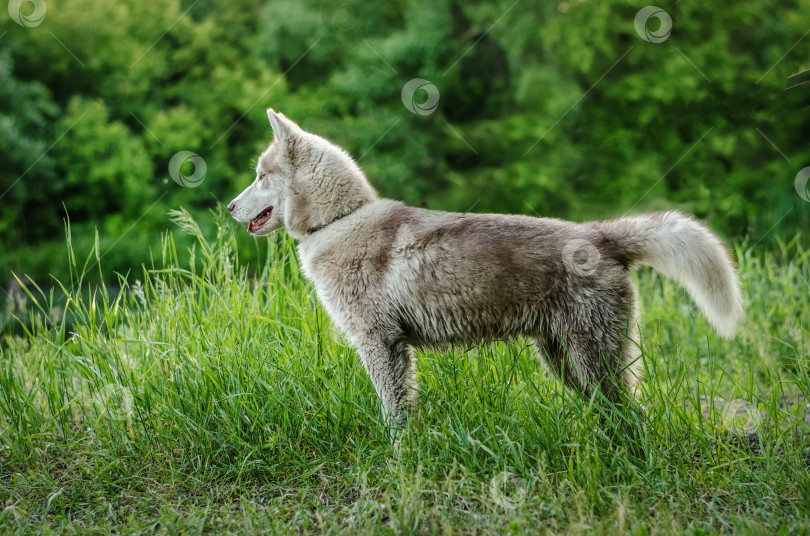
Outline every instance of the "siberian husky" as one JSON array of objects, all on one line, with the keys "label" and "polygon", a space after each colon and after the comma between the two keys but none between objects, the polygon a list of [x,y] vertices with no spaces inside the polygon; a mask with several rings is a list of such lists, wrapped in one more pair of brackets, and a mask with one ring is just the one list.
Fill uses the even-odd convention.
[{"label": "siberian husky", "polygon": [[695,218],[673,211],[585,223],[516,215],[452,213],[421,209],[379,197],[359,167],[344,150],[300,127],[280,113],[267,110],[275,141],[259,157],[255,181],[227,206],[235,220],[247,223],[248,232],[260,237],[282,227],[298,241],[297,252],[303,272],[311,280],[325,309],[357,350],[381,400],[386,417],[393,426],[402,425],[416,402],[417,389],[413,348],[476,343],[489,340],[522,337],[531,340],[542,360],[565,384],[587,397],[599,391],[609,400],[620,403],[626,393],[632,397],[639,372],[639,316],[632,272],[639,264],[649,264],[665,276],[679,280],[721,336],[731,337],[743,312],[737,275],[727,250],[720,239]]}]

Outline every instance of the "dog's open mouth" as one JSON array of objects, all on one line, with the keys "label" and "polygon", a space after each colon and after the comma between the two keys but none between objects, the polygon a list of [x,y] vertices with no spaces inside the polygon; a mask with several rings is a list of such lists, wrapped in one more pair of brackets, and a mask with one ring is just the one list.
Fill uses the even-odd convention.
[{"label": "dog's open mouth", "polygon": [[259,230],[272,217],[273,207],[267,207],[255,218],[250,221],[248,226],[247,231],[252,233]]}]

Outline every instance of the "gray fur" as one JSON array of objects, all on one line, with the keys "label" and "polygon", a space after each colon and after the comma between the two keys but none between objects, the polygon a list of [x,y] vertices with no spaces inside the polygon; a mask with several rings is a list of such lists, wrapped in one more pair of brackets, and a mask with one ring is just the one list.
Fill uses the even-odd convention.
[{"label": "gray fur", "polygon": [[573,388],[588,396],[598,389],[609,399],[618,403],[625,393],[632,393],[638,377],[638,308],[630,271],[642,262],[681,282],[721,334],[730,338],[743,311],[736,273],[723,243],[696,219],[673,211],[600,222],[579,223],[517,215],[447,213],[410,207],[396,201],[379,198],[359,168],[345,152],[325,140],[304,131],[281,114],[267,110],[276,140],[260,157],[256,181],[228,206],[236,220],[248,222],[272,205],[272,217],[252,233],[262,236],[283,225],[298,242],[299,261],[332,319],[355,346],[383,404],[386,415],[400,425],[417,401],[413,348],[476,343],[489,340],[522,337],[530,338],[548,367]]}]

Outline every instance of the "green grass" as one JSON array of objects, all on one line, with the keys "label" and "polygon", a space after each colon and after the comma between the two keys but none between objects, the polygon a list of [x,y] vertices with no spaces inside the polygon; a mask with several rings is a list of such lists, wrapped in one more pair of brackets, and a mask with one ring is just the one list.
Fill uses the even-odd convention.
[{"label": "green grass", "polygon": [[[0,527],[11,533],[287,533],[291,532],[456,533],[522,532],[632,534],[741,532],[790,533],[810,530],[810,438],[804,398],[810,393],[806,323],[810,317],[810,254],[794,240],[776,253],[756,256],[741,246],[737,248],[748,312],[737,338],[727,342],[715,335],[680,287],[648,270],[638,273],[642,299],[645,377],[640,400],[648,408],[646,428],[622,425],[622,414],[604,414],[602,403],[581,400],[548,377],[525,343],[503,344],[418,354],[421,407],[396,447],[390,445],[375,393],[356,355],[332,325],[298,269],[293,243],[281,235],[271,240],[264,271],[252,278],[239,266],[231,228],[223,223],[217,236],[206,240],[188,217],[178,215],[182,228],[197,238],[190,266],[179,266],[171,235],[167,237],[155,267],[119,280],[123,290],[114,297],[84,284],[87,271],[99,269],[94,251],[85,259],[70,253],[72,280],[64,283],[66,307],[52,312],[59,294],[31,289],[32,309],[22,321],[25,334],[4,337],[0,367]],[[722,400],[752,401],[755,411],[730,413]]]}]

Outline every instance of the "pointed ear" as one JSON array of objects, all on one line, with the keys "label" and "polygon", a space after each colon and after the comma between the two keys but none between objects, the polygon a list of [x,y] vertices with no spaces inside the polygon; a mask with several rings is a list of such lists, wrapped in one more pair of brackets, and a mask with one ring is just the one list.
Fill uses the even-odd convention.
[{"label": "pointed ear", "polygon": [[268,118],[272,128],[274,137],[275,140],[280,143],[286,143],[293,137],[298,135],[301,131],[300,127],[280,113],[268,108],[267,111]]}]

